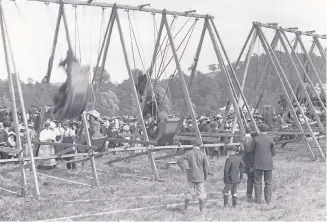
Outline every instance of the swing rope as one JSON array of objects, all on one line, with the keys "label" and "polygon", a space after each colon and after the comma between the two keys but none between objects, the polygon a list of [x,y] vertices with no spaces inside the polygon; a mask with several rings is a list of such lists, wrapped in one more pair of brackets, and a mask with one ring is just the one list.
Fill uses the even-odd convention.
[{"label": "swing rope", "polygon": [[145,69],[145,68],[141,53],[138,43],[136,39],[136,37],[133,26],[131,21],[130,16],[129,10],[127,10],[128,19],[130,27],[130,31],[132,32],[135,43],[137,50],[137,51],[139,55],[140,60],[143,68],[144,71]]},{"label": "swing rope", "polygon": [[[183,56],[187,46],[189,42],[193,32],[196,24],[198,20],[199,19],[196,19],[190,28],[187,32],[186,34],[179,45],[178,46],[176,50],[177,51],[178,51],[180,47],[181,47],[183,43],[187,38],[188,36],[188,39],[186,43],[183,51],[179,60],[180,61]],[[162,71],[158,76],[154,85],[156,85],[156,84],[162,75],[169,65],[171,61],[172,61],[174,57],[172,55],[170,59],[168,62],[165,67],[164,67]],[[174,73],[178,72],[176,68]]]},{"label": "swing rope", "polygon": [[[161,60],[159,67],[158,72],[156,75],[156,79],[159,78],[159,74],[162,69],[162,68],[164,64],[164,60],[165,62],[168,54],[169,47],[167,46],[169,46],[169,42],[167,38],[166,42],[166,45],[164,49],[164,53]],[[175,25],[177,23],[174,23],[170,28],[170,31],[171,29],[173,34],[175,27]],[[157,32],[158,34],[158,29]]]},{"label": "swing rope", "polygon": [[104,17],[104,12],[105,8],[103,6],[102,11],[101,19],[100,30],[100,36],[98,44],[98,56],[100,53],[100,48],[102,37],[101,39],[103,29]]},{"label": "swing rope", "polygon": [[[177,49],[178,51],[178,49],[181,45],[182,43],[186,38],[188,35],[188,38],[181,55],[179,59],[179,63],[183,57],[184,54],[191,38],[196,24],[198,20],[199,19],[196,19],[192,26],[191,27],[191,28],[187,33],[181,43]],[[177,70],[177,68],[176,68],[172,77],[170,80],[169,84],[168,85],[168,89],[170,85],[176,74]],[[159,108],[160,109],[164,100],[168,90],[166,90],[164,95],[160,103]],[[180,74],[183,75],[183,73]]]},{"label": "swing rope", "polygon": [[77,23],[77,36],[78,46],[79,52],[80,62],[82,62],[82,58],[81,45],[80,32],[78,19],[76,18],[75,22],[77,19],[76,25]]}]

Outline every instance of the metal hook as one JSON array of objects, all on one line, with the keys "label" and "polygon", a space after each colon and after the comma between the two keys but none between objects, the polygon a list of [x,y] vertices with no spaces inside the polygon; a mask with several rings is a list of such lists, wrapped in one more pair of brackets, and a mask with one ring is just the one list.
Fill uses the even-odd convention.
[{"label": "metal hook", "polygon": [[140,10],[144,9],[143,8],[148,6],[149,8],[150,6],[149,2],[148,4],[142,4],[136,7],[140,8],[138,9]]},{"label": "metal hook", "polygon": [[187,10],[189,11],[184,11],[184,12],[186,15],[190,13],[195,13],[197,11],[195,10]]}]

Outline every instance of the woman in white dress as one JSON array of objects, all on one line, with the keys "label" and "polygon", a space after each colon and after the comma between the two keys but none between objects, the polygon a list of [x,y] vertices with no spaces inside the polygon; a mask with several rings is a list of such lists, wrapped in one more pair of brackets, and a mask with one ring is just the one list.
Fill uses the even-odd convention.
[{"label": "woman in white dress", "polygon": [[[56,135],[50,127],[50,123],[46,122],[45,124],[45,128],[40,132],[40,134],[39,138],[41,142],[54,142],[55,140]],[[53,156],[55,153],[54,146],[48,145],[41,145],[38,152],[38,156],[40,157],[44,157]],[[56,160],[54,159],[51,159],[43,161],[43,160],[39,163],[39,167],[45,169],[50,169],[55,168],[56,164]]]}]

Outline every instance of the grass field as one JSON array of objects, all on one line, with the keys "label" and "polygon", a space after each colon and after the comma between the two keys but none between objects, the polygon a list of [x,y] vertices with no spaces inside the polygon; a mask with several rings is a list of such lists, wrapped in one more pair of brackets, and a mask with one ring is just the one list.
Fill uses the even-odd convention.
[{"label": "grass field", "polygon": [[[180,220],[240,220],[244,221],[261,220],[326,220],[326,172],[325,163],[319,162],[311,162],[307,152],[301,144],[292,144],[277,150],[277,155],[274,159],[275,168],[273,172],[273,196],[272,203],[259,205],[245,202],[245,178],[239,189],[239,205],[235,208],[222,208],[223,202],[221,192],[223,187],[222,172],[225,157],[210,160],[212,172],[216,174],[208,179],[206,186],[208,198],[204,215],[199,214],[198,204],[191,205],[187,216],[183,216],[183,193],[186,177],[177,166],[172,166],[168,178],[165,161],[157,162],[158,171],[161,178],[166,180],[162,182],[154,182],[142,179],[103,172],[98,172],[100,187],[95,189],[80,185],[70,184],[65,182],[39,176],[41,198],[38,202],[34,197],[22,198],[0,190],[0,220],[43,220],[61,218],[67,218],[73,220],[140,220],[144,221],[165,220],[173,221]],[[128,162],[115,163],[110,166],[101,163],[115,157],[105,157],[97,160],[97,167],[104,170],[147,177],[151,177],[151,169],[147,157],[138,157]],[[16,165],[8,164],[0,167],[0,186],[12,190],[19,191],[19,172],[9,172]],[[60,163],[58,169],[41,172],[47,174],[90,184],[91,170],[85,167],[83,171],[79,170],[77,174],[70,173],[64,170],[64,165]],[[28,194],[32,197],[33,191],[31,172],[28,172]],[[160,155],[158,151],[155,155]]]}]

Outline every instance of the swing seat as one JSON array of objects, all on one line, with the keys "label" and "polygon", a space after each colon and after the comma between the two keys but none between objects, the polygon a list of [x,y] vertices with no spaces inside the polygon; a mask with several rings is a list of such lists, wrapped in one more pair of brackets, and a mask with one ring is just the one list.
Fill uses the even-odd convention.
[{"label": "swing seat", "polygon": [[91,139],[91,142],[92,146],[96,146],[98,148],[94,151],[103,152],[106,150],[105,144],[107,140],[107,136],[105,136],[95,139]]},{"label": "swing seat", "polygon": [[175,137],[176,130],[179,124],[180,120],[179,118],[168,118],[163,121],[163,122],[159,124],[158,128],[159,128],[158,134],[156,138],[157,145],[163,146],[168,144],[172,142],[174,135]]},{"label": "swing seat", "polygon": [[67,89],[64,96],[61,97],[59,103],[62,102],[63,106],[58,109],[54,114],[55,119],[59,120],[66,119],[70,119],[75,118],[82,114],[85,109],[89,99],[91,87],[90,76],[90,66],[82,66],[77,62],[73,62],[70,77],[67,83]]}]

